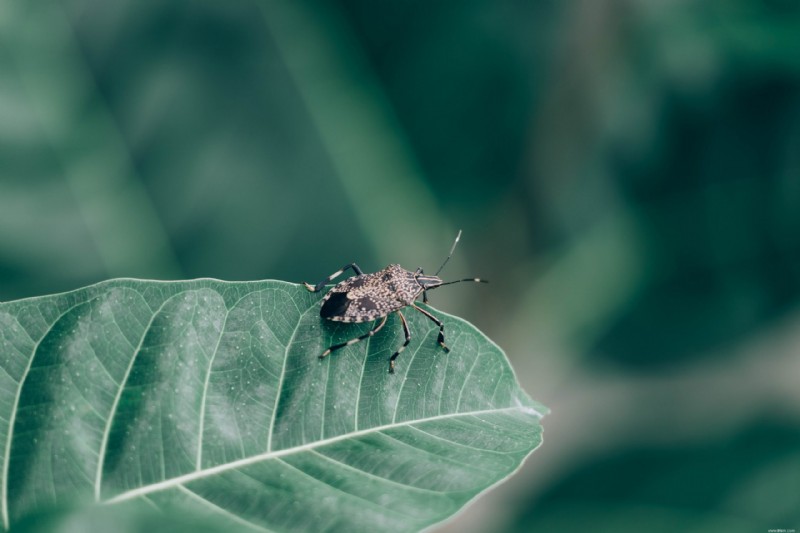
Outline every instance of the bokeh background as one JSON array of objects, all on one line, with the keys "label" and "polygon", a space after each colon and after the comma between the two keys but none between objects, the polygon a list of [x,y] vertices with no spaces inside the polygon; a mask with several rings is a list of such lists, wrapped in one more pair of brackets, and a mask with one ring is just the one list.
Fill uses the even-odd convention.
[{"label": "bokeh background", "polygon": [[545,424],[545,442],[518,474],[439,529],[446,532],[604,531],[759,531],[800,527],[800,3],[790,0],[385,1],[295,1],[13,0],[0,3],[0,301],[64,291],[112,277],[318,280],[351,260],[370,272],[393,262],[433,270],[442,262],[459,227],[465,235],[443,278],[479,276],[491,279],[490,286],[460,285],[433,293],[433,305],[471,320],[505,348],[527,392],[553,409]]}]

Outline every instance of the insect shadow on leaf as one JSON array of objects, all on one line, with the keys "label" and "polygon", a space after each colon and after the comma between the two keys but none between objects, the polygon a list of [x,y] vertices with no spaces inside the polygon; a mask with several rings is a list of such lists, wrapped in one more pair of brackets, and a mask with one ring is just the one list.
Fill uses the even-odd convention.
[{"label": "insect shadow on leaf", "polygon": [[313,286],[304,282],[304,286],[311,292],[318,292],[324,288],[326,284],[344,273],[347,269],[352,269],[355,275],[335,285],[323,298],[321,303],[320,316],[328,320],[347,323],[357,323],[374,321],[373,328],[363,335],[351,339],[343,343],[332,345],[319,356],[321,360],[334,351],[354,344],[374,335],[384,327],[390,313],[399,314],[406,341],[389,357],[389,372],[393,374],[396,359],[411,341],[411,332],[401,309],[410,307],[420,312],[437,325],[439,329],[437,341],[446,352],[450,351],[445,343],[443,323],[431,313],[415,304],[418,297],[422,294],[424,304],[428,302],[427,291],[443,286],[467,281],[484,283],[488,281],[477,278],[468,278],[446,282],[437,276],[451,258],[463,232],[459,231],[448,255],[434,275],[425,275],[421,267],[412,272],[404,269],[398,264],[391,264],[382,270],[371,274],[366,274],[354,263],[348,264]]}]

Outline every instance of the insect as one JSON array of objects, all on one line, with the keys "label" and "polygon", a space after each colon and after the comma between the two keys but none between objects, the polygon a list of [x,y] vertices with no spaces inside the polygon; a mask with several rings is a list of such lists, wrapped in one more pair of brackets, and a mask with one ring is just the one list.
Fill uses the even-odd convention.
[{"label": "insect", "polygon": [[320,355],[320,359],[341,348],[352,345],[376,334],[386,324],[389,314],[395,312],[399,315],[406,340],[389,359],[389,372],[393,374],[396,360],[412,339],[406,319],[400,309],[411,307],[424,315],[439,327],[438,342],[446,353],[450,350],[445,344],[443,323],[432,314],[414,303],[422,293],[424,303],[428,303],[427,291],[446,285],[467,281],[484,283],[488,281],[477,278],[468,278],[445,283],[438,275],[450,259],[461,237],[460,230],[447,257],[433,276],[425,275],[421,267],[412,272],[404,269],[399,264],[391,264],[383,270],[366,275],[355,263],[348,264],[313,286],[304,282],[304,286],[311,292],[317,292],[323,289],[326,284],[342,274],[348,269],[352,269],[355,275],[335,285],[324,297],[321,303],[320,316],[328,320],[349,323],[359,323],[369,321],[375,321],[372,329],[365,334],[342,343],[331,346]]}]

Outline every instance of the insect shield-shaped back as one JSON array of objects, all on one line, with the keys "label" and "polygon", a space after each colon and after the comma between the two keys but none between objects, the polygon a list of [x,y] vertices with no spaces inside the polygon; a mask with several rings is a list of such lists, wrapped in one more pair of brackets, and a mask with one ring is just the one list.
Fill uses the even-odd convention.
[{"label": "insect shield-shaped back", "polygon": [[382,318],[392,312],[412,304],[423,288],[416,280],[414,274],[395,264],[375,273],[358,275],[341,282],[329,291],[323,299],[320,315],[328,320],[358,323]]},{"label": "insect shield-shaped back", "polygon": [[459,280],[445,283],[437,275],[450,258],[459,240],[461,234],[460,230],[449,255],[435,275],[426,277],[420,268],[413,272],[403,269],[399,264],[393,264],[378,272],[365,275],[355,263],[349,264],[314,286],[307,283],[304,284],[309,291],[318,292],[330,281],[342,274],[346,269],[352,269],[356,275],[335,285],[323,298],[320,313],[321,317],[337,322],[354,323],[381,320],[375,327],[365,334],[343,343],[331,346],[319,356],[323,358],[335,350],[351,345],[376,334],[385,324],[390,313],[396,312],[400,317],[405,336],[405,342],[390,358],[390,372],[394,372],[394,361],[410,342],[411,336],[407,321],[400,310],[405,307],[411,307],[425,315],[439,327],[438,342],[447,353],[449,349],[444,342],[444,324],[429,312],[419,307],[414,303],[420,294],[427,295],[426,291],[445,285],[465,281],[482,282],[476,278]]}]

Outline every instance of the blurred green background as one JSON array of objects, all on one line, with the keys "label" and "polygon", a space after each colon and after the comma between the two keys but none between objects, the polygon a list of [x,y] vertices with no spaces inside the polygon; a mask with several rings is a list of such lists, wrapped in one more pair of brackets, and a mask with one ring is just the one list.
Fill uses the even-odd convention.
[{"label": "blurred green background", "polygon": [[382,2],[364,0],[260,2],[79,0],[28,2],[14,0],[0,4],[0,301],[68,290],[112,277],[316,280],[353,260],[369,272],[393,262],[435,270],[461,227],[465,236],[443,277],[481,276],[493,281],[489,286],[461,285],[432,293],[434,306],[471,320],[506,350],[527,392],[553,409],[545,424],[545,443],[517,475],[441,528],[442,532],[547,531],[761,531],[800,527],[800,5],[797,1],[689,0]]}]

